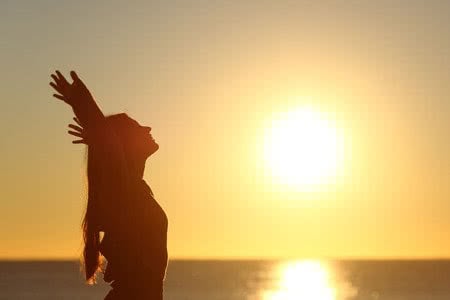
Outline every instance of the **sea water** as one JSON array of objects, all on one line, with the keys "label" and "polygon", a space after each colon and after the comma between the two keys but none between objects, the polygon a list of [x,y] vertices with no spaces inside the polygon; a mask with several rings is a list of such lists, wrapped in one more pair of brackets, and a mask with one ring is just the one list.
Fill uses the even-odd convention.
[{"label": "sea water", "polygon": [[[257,260],[223,261],[201,260],[170,260],[164,288],[165,300],[239,300],[403,300],[450,300],[450,261],[442,260],[404,261],[368,261],[338,260],[330,261],[308,260],[277,261]],[[103,299],[110,287],[100,280],[94,287],[84,284],[78,261],[2,261],[0,265],[0,300],[24,299],[45,300],[58,299]]]}]

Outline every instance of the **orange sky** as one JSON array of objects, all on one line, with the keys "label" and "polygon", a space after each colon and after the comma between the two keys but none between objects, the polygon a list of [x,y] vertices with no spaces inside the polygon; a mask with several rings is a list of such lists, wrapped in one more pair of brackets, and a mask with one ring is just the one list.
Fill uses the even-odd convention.
[{"label": "orange sky", "polygon": [[[11,2],[0,5],[0,29],[3,41],[0,51],[2,69],[0,95],[3,107],[0,121],[2,169],[0,173],[0,258],[74,258],[81,253],[81,221],[84,205],[84,148],[70,144],[71,139],[65,132],[72,115],[68,108],[52,99],[48,82],[50,73],[57,68],[65,72],[75,68],[91,89],[105,113],[126,112],[142,124],[150,125],[161,149],[148,161],[145,178],[169,216],[169,253],[172,258],[295,257],[450,257],[450,240],[449,136],[450,22],[450,5],[443,1],[320,1],[320,5],[299,1],[214,1],[143,1],[133,5],[112,0],[108,5],[71,3],[56,5],[50,1]],[[325,114],[344,134],[348,159],[338,184],[325,185],[313,194],[288,189],[274,182],[261,160],[267,121],[282,113],[305,105]]]}]

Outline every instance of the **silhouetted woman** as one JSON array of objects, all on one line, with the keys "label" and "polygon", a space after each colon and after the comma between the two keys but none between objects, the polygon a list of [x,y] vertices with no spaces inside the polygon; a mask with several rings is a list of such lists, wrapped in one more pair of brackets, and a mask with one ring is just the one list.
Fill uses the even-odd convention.
[{"label": "silhouetted woman", "polygon": [[[167,231],[168,221],[166,215],[154,198],[150,188],[143,179],[146,159],[158,150],[159,146],[150,134],[151,128],[142,126],[125,114],[118,114],[105,117],[87,88],[74,71],[70,72],[73,82],[69,83],[60,72],[56,71],[50,84],[58,93],[53,95],[71,106],[76,116],[75,120],[79,126],[72,124],[68,125],[74,130],[68,133],[82,138],[72,143],[85,143],[88,149],[87,162],[88,195],[86,211],[83,222],[84,247],[83,258],[86,280],[90,283],[95,282],[96,274],[100,270],[101,254],[107,259],[107,267],[104,273],[104,280],[111,284],[112,288],[105,299],[163,299],[163,284],[167,263]],[[101,240],[100,232],[104,232]]]}]

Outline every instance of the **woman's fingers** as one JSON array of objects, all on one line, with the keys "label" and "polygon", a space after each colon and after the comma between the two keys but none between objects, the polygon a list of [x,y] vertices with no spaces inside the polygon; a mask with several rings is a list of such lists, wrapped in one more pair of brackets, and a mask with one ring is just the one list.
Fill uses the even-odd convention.
[{"label": "woman's fingers", "polygon": [[73,117],[73,120],[80,126],[82,126],[81,122],[79,121],[77,117]]},{"label": "woman's fingers", "polygon": [[51,78],[55,81],[49,84],[61,94],[66,94],[70,85],[62,74],[58,71],[56,71],[56,74],[58,75],[52,74],[51,73]]},{"label": "woman's fingers", "polygon": [[79,140],[75,140],[71,142],[74,144],[82,144],[80,143],[85,144],[87,145],[87,142],[83,139]]},{"label": "woman's fingers", "polygon": [[57,70],[55,71],[60,81],[65,84],[69,84],[65,77],[62,75],[60,71]]},{"label": "woman's fingers", "polygon": [[64,96],[57,94],[53,94],[53,98],[54,97],[61,100],[65,102],[67,102],[66,98]]},{"label": "woman's fingers", "polygon": [[80,81],[79,77],[78,76],[75,71],[71,71],[70,74],[70,75],[74,81]]},{"label": "woman's fingers", "polygon": [[70,127],[70,128],[75,130],[79,132],[83,132],[83,128],[82,128],[78,126],[73,124],[69,124],[68,127]]},{"label": "woman's fingers", "polygon": [[64,94],[60,86],[59,86],[53,82],[48,83],[50,84],[50,86],[54,88],[58,93],[63,94]]},{"label": "woman's fingers", "polygon": [[78,124],[81,126],[78,126],[74,124],[69,124],[68,127],[74,130],[68,130],[68,133],[79,138],[81,139],[72,141],[73,144],[86,144],[87,146],[87,137],[85,133],[84,134],[84,129],[82,128],[80,123],[78,119],[75,117],[72,119]]},{"label": "woman's fingers", "polygon": [[60,81],[58,77],[56,75],[52,74],[51,75],[52,79],[54,80],[56,84],[59,84],[59,80]]},{"label": "woman's fingers", "polygon": [[84,135],[82,133],[75,131],[68,130],[70,131],[67,132],[72,135],[80,138],[84,138]]}]

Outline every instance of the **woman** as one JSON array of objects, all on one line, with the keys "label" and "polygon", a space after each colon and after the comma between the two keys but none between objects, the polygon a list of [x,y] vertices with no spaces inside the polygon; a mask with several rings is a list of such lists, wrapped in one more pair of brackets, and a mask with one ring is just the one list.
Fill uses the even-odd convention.
[{"label": "woman", "polygon": [[[105,117],[87,88],[74,71],[70,72],[73,82],[69,83],[60,72],[51,75],[53,81],[49,84],[59,93],[52,95],[71,106],[76,116],[75,120],[79,126],[72,124],[68,126],[76,131],[68,131],[72,135],[82,138],[72,143],[86,143],[88,148],[87,163],[88,191],[87,206],[83,222],[84,249],[83,258],[86,280],[90,283],[95,282],[96,274],[100,269],[101,255],[107,259],[107,267],[104,273],[104,280],[112,285],[112,289],[104,299],[163,299],[163,282],[167,265],[167,218],[163,210],[155,200],[152,191],[143,179],[146,159],[158,150],[159,146],[150,134],[151,128],[140,125],[125,114],[118,114]],[[103,239],[99,238],[102,231]]]}]

